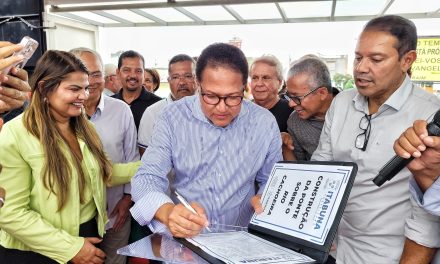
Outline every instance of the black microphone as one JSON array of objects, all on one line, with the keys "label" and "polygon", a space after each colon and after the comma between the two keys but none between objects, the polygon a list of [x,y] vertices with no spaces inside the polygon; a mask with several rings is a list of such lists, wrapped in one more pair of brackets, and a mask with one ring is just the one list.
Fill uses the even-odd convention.
[{"label": "black microphone", "polygon": [[[408,165],[414,158],[412,155],[409,159],[405,159],[399,156],[395,155],[392,159],[387,162],[380,170],[376,177],[372,181],[379,187],[387,181],[391,180],[395,175]],[[432,122],[428,123],[427,127],[428,135],[431,136],[440,136],[440,110],[436,112]]]}]

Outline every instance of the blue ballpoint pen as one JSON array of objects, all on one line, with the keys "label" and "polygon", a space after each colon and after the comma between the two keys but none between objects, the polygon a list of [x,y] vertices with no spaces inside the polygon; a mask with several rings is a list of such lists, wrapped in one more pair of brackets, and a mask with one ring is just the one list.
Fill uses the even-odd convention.
[{"label": "blue ballpoint pen", "polygon": [[[180,195],[177,191],[174,191],[178,200],[189,210],[194,213],[194,214],[199,215],[192,206],[188,203],[184,197]],[[211,232],[210,228],[209,227],[205,227],[207,231]]]}]

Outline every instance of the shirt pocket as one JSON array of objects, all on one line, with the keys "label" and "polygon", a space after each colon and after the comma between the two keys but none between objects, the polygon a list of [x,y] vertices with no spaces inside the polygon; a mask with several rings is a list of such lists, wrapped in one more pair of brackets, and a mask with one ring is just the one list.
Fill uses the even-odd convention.
[{"label": "shirt pocket", "polygon": [[45,154],[41,152],[37,152],[27,156],[26,161],[30,167],[31,171],[30,201],[30,205],[31,209],[38,212],[47,219],[50,214],[55,213],[54,209],[58,208],[58,200],[57,196],[45,187],[44,180],[43,169],[45,161]]}]

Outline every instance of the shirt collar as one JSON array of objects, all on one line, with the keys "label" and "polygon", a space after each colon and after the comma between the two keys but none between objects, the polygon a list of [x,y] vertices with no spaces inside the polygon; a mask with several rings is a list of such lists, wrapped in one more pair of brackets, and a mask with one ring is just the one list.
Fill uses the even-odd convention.
[{"label": "shirt collar", "polygon": [[[412,88],[411,81],[408,75],[406,75],[404,80],[397,90],[385,101],[383,105],[386,105],[396,110],[400,110],[400,109],[406,101],[410,95]],[[366,97],[361,95],[360,93],[356,93],[353,99],[355,109],[363,112],[368,113],[368,102]]]},{"label": "shirt collar", "polygon": [[122,96],[123,88],[121,88],[118,93],[115,94],[115,98],[116,97],[120,99],[123,99],[123,94]]},{"label": "shirt collar", "polygon": [[140,99],[143,100],[149,100],[151,96],[151,93],[146,91],[145,87],[143,85],[141,91],[141,92],[138,98],[134,100]]},{"label": "shirt collar", "polygon": [[96,110],[98,110],[102,112],[103,110],[104,112],[104,108],[105,102],[104,97],[107,96],[103,93],[101,93],[100,99]]},{"label": "shirt collar", "polygon": [[401,110],[400,109],[406,101],[410,95],[412,90],[411,80],[410,79],[408,75],[406,75],[404,80],[401,85],[387,100],[384,104],[385,104],[397,110]]},{"label": "shirt collar", "polygon": [[104,99],[104,93],[101,93],[101,95],[97,106],[95,110],[95,111],[90,118],[90,120],[94,120],[94,119],[99,117],[102,113],[104,110],[104,104],[105,106]]},{"label": "shirt collar", "polygon": [[165,99],[168,105],[169,104],[173,102],[173,101],[171,93],[165,98]]},{"label": "shirt collar", "polygon": [[[137,98],[133,100],[133,102],[137,100],[150,100],[150,99],[152,95],[149,91],[148,93],[143,85],[140,94]],[[120,89],[119,94],[118,92],[118,97],[119,99],[123,99],[123,89],[124,88]]]}]

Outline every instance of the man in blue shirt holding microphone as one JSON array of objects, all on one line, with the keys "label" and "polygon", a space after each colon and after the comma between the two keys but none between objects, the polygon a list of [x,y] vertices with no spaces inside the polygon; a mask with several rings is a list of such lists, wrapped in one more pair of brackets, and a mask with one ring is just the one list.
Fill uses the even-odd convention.
[{"label": "man in blue shirt holding microphone", "polygon": [[[153,140],[142,158],[142,166],[132,180],[132,197],[136,204],[131,210],[133,217],[142,225],[148,225],[153,232],[161,232],[167,228],[175,237],[191,237],[197,235],[204,228],[212,224],[247,226],[254,210],[252,201],[260,201],[256,198],[262,192],[273,165],[282,159],[280,133],[275,119],[269,111],[242,98],[248,77],[248,65],[245,57],[241,50],[228,44],[218,43],[207,46],[198,59],[196,69],[196,77],[200,88],[196,95],[186,97],[166,107],[156,123],[153,133]],[[180,203],[175,194],[176,191],[189,202],[196,214]],[[171,181],[166,177],[171,168],[176,175]],[[172,195],[166,195],[169,187]]]}]

